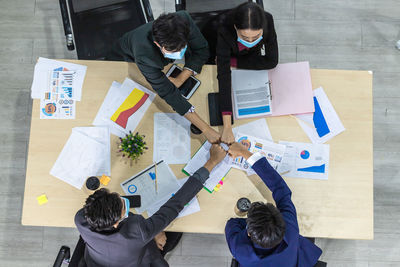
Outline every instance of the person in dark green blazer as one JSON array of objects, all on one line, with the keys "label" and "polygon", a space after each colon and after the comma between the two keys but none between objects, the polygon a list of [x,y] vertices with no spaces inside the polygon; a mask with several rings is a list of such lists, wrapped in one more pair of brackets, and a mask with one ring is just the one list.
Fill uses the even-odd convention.
[{"label": "person in dark green blazer", "polygon": [[[160,15],[156,20],[143,25],[125,34],[115,43],[111,52],[107,57],[108,60],[135,62],[146,79],[157,93],[162,98],[178,113],[186,118],[190,121],[205,134],[206,138],[212,143],[218,142],[220,138],[220,134],[214,130],[203,120],[198,115],[195,111],[193,106],[181,95],[178,89],[190,76],[201,72],[202,67],[209,58],[209,50],[207,42],[189,15],[186,11],[179,11],[179,12]],[[181,59],[185,57],[185,64],[184,69],[177,78],[167,77],[162,71],[166,65],[170,64],[176,59]]]}]

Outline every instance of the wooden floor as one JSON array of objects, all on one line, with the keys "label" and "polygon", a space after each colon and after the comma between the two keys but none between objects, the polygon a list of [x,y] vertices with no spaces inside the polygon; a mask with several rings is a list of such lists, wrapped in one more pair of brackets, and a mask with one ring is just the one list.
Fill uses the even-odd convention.
[{"label": "wooden floor", "polygon": [[[395,49],[395,43],[400,37],[400,0],[394,0],[264,0],[265,9],[273,14],[280,48],[280,62],[288,62],[308,60],[313,68],[372,70],[374,74],[374,184],[375,241],[368,241],[318,239],[317,243],[324,251],[322,257],[330,266],[353,267],[379,267],[400,266],[400,121],[400,51]],[[66,51],[58,2],[54,0],[0,0],[0,119],[0,199],[0,266],[51,266],[61,245],[75,246],[78,235],[76,229],[35,227],[25,227],[20,224],[26,164],[26,153],[30,126],[31,108],[30,89],[34,64],[38,56],[53,58],[76,58],[75,53]],[[229,266],[231,257],[223,235],[185,234],[181,243],[168,257],[171,267]],[[150,0],[155,17],[162,12],[174,11],[174,0]]]}]

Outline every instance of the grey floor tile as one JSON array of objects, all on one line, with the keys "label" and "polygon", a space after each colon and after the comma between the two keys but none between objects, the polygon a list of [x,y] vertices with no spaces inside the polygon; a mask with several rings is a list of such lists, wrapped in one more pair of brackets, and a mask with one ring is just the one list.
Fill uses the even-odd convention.
[{"label": "grey floor tile", "polygon": [[191,234],[187,233],[182,238],[182,255],[195,256],[201,256],[206,255],[210,257],[215,256],[227,256],[227,257],[231,256],[228,246],[225,239],[225,235],[207,234]]},{"label": "grey floor tile", "polygon": [[48,227],[44,227],[43,234],[43,258],[48,260],[49,262],[53,261],[56,257],[61,246],[68,246],[72,253],[79,239],[79,233],[76,228],[66,228]]},{"label": "grey floor tile", "polygon": [[31,84],[32,83],[34,66],[33,64],[9,64],[5,61],[1,61],[0,66],[0,72],[1,88],[14,89],[18,89],[26,91],[30,90]]},{"label": "grey floor tile", "polygon": [[264,8],[264,10],[272,14],[275,20],[276,19],[294,19],[295,11],[294,6],[295,0],[283,0],[279,1],[271,0],[263,0]]},{"label": "grey floor tile", "polygon": [[[153,12],[154,19],[156,19],[161,13],[166,12],[165,10],[166,0],[150,0],[150,4]],[[170,4],[174,5],[174,1],[170,2],[169,0]]]},{"label": "grey floor tile", "polygon": [[34,12],[35,16],[43,16],[41,17],[49,16],[53,16],[57,17],[61,16],[59,1],[47,0],[35,0],[35,10]]},{"label": "grey floor tile", "polygon": [[[333,260],[329,260],[327,263],[329,267],[368,267],[368,261],[349,261]],[[321,260],[324,260],[323,256],[322,258],[321,256]]]},{"label": "grey floor tile", "polygon": [[19,194],[10,193],[6,192],[8,193],[0,193],[0,197],[2,200],[0,203],[0,224],[14,224],[20,221],[21,219],[22,200],[22,196]]},{"label": "grey floor tile", "polygon": [[18,224],[0,223],[0,259],[9,259],[14,256],[14,260],[20,257],[34,257],[43,250],[43,227],[32,227],[22,226]]},{"label": "grey floor tile", "polygon": [[297,55],[296,50],[297,52],[297,49],[295,45],[285,45],[279,44],[279,63],[283,63],[296,62]]},{"label": "grey floor tile", "polygon": [[23,14],[28,15],[33,15],[34,11],[35,1],[29,0],[12,0],[14,1],[1,0],[0,3],[1,8],[0,9],[0,16],[8,15],[9,16],[18,16]]},{"label": "grey floor tile", "polygon": [[[399,210],[400,204],[400,200],[397,198],[392,198],[392,205],[380,205],[375,203],[374,208],[374,233],[400,234],[400,230],[398,226],[400,223],[400,214]],[[378,188],[374,190],[379,190]]]},{"label": "grey floor tile", "polygon": [[374,98],[390,97],[400,97],[400,92],[399,88],[400,80],[400,76],[398,72],[385,72],[375,71],[373,75],[373,86]]},{"label": "grey floor tile", "polygon": [[194,267],[225,267],[230,266],[230,262],[231,258],[227,257],[219,256],[215,256],[205,255],[203,256],[177,256],[167,257],[167,260],[171,267],[185,267],[189,266]]},{"label": "grey floor tile", "polygon": [[392,262],[388,261],[384,262],[386,261],[371,261],[368,263],[368,267],[399,267],[400,265],[400,261]]},{"label": "grey floor tile", "polygon": [[36,63],[37,59],[40,57],[55,59],[77,59],[76,50],[70,51],[67,48],[65,38],[61,39],[35,39],[33,45],[33,49],[32,64]]},{"label": "grey floor tile", "polygon": [[394,47],[396,42],[400,39],[400,20],[398,21],[362,21],[362,46],[385,46]]},{"label": "grey floor tile", "polygon": [[297,45],[297,61],[309,61],[312,68],[343,69],[365,70],[369,70],[387,72],[400,72],[400,52],[394,48],[382,47],[372,47],[362,48],[346,46],[319,46],[317,45],[313,46]]},{"label": "grey floor tile", "polygon": [[358,20],[362,19],[369,20],[398,20],[399,18],[400,2],[396,0],[384,0],[380,1],[372,0],[339,0],[327,2],[328,1],[310,0],[295,1],[295,19],[302,19],[325,20]]},{"label": "grey floor tile", "polygon": [[27,39],[0,39],[0,57],[3,62],[12,63],[31,63],[33,44],[33,40]]},{"label": "grey floor tile", "polygon": [[329,45],[354,46],[356,47],[361,45],[361,25],[359,22],[339,21],[326,21],[304,20],[275,20],[275,26],[279,44],[289,44],[312,45]]}]

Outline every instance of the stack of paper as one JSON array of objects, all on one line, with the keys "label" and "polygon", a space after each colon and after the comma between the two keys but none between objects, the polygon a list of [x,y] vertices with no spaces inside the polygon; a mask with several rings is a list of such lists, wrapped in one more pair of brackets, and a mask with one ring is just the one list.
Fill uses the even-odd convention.
[{"label": "stack of paper", "polygon": [[297,115],[296,116],[300,125],[313,143],[324,143],[345,130],[345,129],[336,112],[324,91],[321,87],[314,90],[314,100],[315,112],[313,113]]},{"label": "stack of paper", "polygon": [[81,101],[82,87],[87,67],[82,65],[69,63],[43,58],[39,58],[37,64],[35,65],[34,76],[31,91],[32,98],[41,100],[40,107],[40,119],[74,119],[76,111],[75,106],[75,101]]},{"label": "stack of paper", "polygon": [[100,126],[108,126],[112,134],[123,138],[130,131],[134,131],[154,99],[156,94],[128,78],[126,78],[122,85],[116,82],[113,82],[96,116],[93,122],[93,125]]},{"label": "stack of paper", "polygon": [[[183,217],[200,211],[200,206],[197,197],[195,196],[184,208],[179,214],[177,218]],[[167,196],[167,197],[155,203],[150,207],[147,210],[148,217],[149,216],[151,216],[158,211],[160,207],[166,203],[170,198],[170,196]],[[174,193],[180,188],[182,187],[184,183],[188,180],[188,177],[178,180],[178,182],[180,186],[179,187]]]},{"label": "stack of paper", "polygon": [[180,186],[176,177],[164,160],[152,165],[121,183],[121,186],[124,192],[128,195],[141,195],[141,207],[137,208],[136,209],[138,213],[143,213],[153,206],[154,204],[169,198],[178,190]]},{"label": "stack of paper", "polygon": [[[189,175],[193,175],[199,168],[203,167],[205,163],[209,160],[210,156],[210,151],[212,144],[206,141],[182,170],[185,174]],[[228,154],[219,164],[214,167],[209,176],[209,177],[204,185],[204,188],[211,193],[224,176],[227,174],[231,167],[229,158]]]},{"label": "stack of paper", "polygon": [[91,176],[111,175],[110,166],[110,135],[108,127],[77,127],[72,129],[72,133],[52,168],[50,174],[62,180],[79,189],[81,188],[87,178]]},{"label": "stack of paper", "polygon": [[168,164],[186,164],[190,159],[191,148],[190,135],[190,122],[184,117],[176,113],[154,113],[154,132],[153,155],[153,161],[156,162],[164,158]]},{"label": "stack of paper", "polygon": [[284,168],[290,170],[285,176],[290,177],[304,178],[317,179],[322,179],[324,180],[328,179],[329,161],[329,145],[325,144],[319,144],[303,143],[293,142],[279,141],[280,144],[286,145],[286,149],[282,166]]}]

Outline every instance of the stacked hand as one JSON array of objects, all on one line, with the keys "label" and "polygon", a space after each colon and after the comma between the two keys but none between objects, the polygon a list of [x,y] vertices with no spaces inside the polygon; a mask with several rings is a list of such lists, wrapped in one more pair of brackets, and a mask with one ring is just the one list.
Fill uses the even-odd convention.
[{"label": "stacked hand", "polygon": [[162,251],[166,243],[167,238],[164,231],[163,231],[159,233],[154,237],[154,239],[156,243],[158,248]]}]

